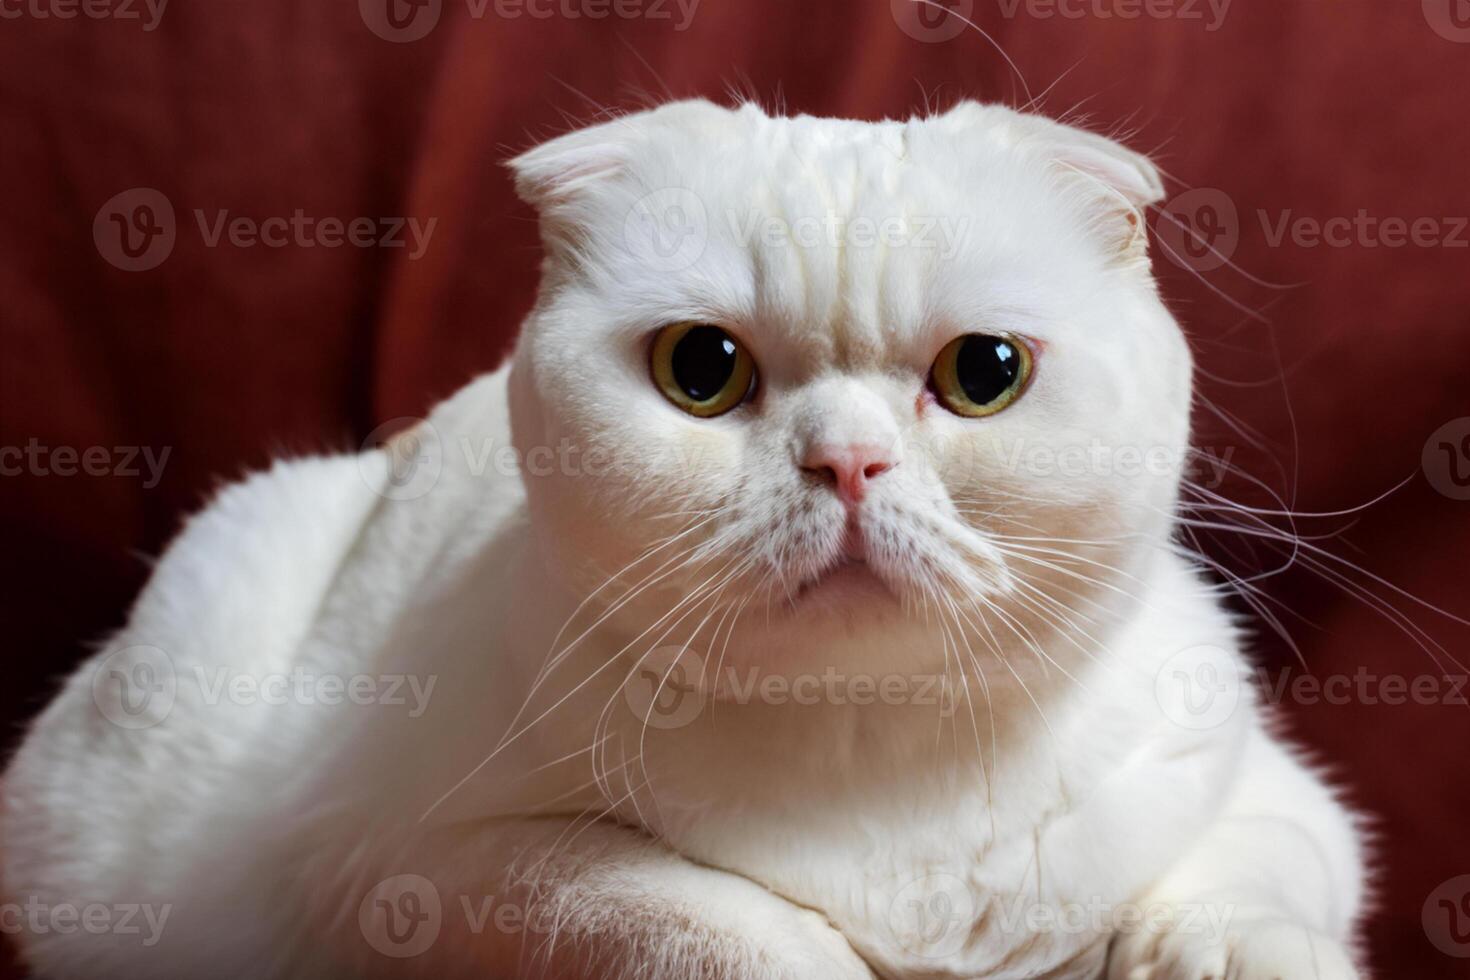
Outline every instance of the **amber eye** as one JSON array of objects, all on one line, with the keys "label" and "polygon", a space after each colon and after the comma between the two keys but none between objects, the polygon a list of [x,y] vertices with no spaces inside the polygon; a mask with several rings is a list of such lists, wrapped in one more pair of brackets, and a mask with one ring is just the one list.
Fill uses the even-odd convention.
[{"label": "amber eye", "polygon": [[968,334],[954,339],[941,351],[932,368],[930,384],[938,400],[949,410],[966,417],[983,417],[996,414],[1012,404],[1025,387],[1033,368],[1031,353],[1025,344],[994,335]]},{"label": "amber eye", "polygon": [[754,389],[756,377],[755,365],[751,356],[737,340],[720,327],[703,323],[681,323],[664,328],[655,339],[651,355],[652,374],[661,391],[675,405],[697,417],[708,418],[728,412],[741,404]]}]

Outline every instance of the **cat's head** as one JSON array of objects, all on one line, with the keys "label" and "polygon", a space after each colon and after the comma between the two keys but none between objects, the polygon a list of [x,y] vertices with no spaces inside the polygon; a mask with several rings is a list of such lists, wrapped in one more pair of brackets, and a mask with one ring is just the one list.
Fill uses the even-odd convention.
[{"label": "cat's head", "polygon": [[643,643],[715,643],[738,611],[744,655],[774,658],[885,635],[925,620],[1003,638],[1046,626],[1135,571],[1138,557],[1167,533],[1188,433],[1192,362],[1179,328],[1159,300],[1148,262],[1142,208],[1162,194],[1154,166],[1114,141],[1007,108],[966,102],[941,115],[887,122],[772,117],[750,104],[734,110],[695,100],[619,118],[541,144],[512,162],[520,194],[538,210],[546,253],[539,303],[526,323],[511,381],[515,441],[546,464],[526,477],[533,517],[554,563],[584,595],[605,584],[600,607],[638,590],[623,613],[656,624]]}]

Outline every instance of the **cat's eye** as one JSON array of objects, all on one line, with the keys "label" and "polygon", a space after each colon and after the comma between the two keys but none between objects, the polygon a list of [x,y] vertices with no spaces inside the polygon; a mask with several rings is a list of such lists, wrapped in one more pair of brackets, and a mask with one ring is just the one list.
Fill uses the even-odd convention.
[{"label": "cat's eye", "polygon": [[1024,389],[1031,375],[1033,364],[1029,348],[1023,343],[996,335],[966,334],[954,339],[940,352],[931,370],[930,385],[937,399],[952,412],[967,417],[984,417],[996,414],[1012,404]]},{"label": "cat's eye", "polygon": [[664,328],[655,338],[651,354],[651,370],[655,381],[665,396],[676,406],[697,417],[707,418],[723,414],[740,405],[755,388],[756,374],[753,358],[740,342],[719,326],[698,322],[676,324]]}]

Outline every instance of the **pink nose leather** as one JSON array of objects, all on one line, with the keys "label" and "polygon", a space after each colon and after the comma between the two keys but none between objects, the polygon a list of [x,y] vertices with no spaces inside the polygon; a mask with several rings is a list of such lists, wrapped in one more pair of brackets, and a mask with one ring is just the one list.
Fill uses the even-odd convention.
[{"label": "pink nose leather", "polygon": [[875,445],[816,445],[807,452],[801,461],[801,469],[823,479],[832,485],[841,500],[850,506],[858,504],[864,499],[870,481],[897,465],[897,460],[889,449]]}]

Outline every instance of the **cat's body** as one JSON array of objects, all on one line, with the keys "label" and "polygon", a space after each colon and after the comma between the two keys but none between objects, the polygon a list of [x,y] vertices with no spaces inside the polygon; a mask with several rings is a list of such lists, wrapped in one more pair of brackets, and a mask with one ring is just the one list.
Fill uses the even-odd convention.
[{"label": "cat's body", "polygon": [[[126,627],[42,716],[5,778],[4,885],[7,901],[168,907],[167,925],[150,945],[124,932],[28,931],[22,945],[46,977],[464,976],[1174,978],[1354,977],[1345,949],[1363,898],[1362,855],[1351,817],[1273,737],[1245,687],[1238,635],[1211,588],[1169,545],[1178,472],[1057,479],[1000,467],[996,439],[1183,448],[1187,435],[1189,356],[1155,294],[1127,210],[1157,192],[1147,164],[1104,141],[1009,112],[966,105],[938,119],[868,126],[680,104],[564,138],[517,162],[523,193],[541,209],[551,260],[514,366],[469,385],[390,453],[286,463],[224,493],[170,548]],[[688,318],[744,325],[762,367],[759,394],[727,417],[690,420],[657,398],[636,333]],[[922,396],[924,367],[959,317],[999,317],[1038,340],[1034,389],[1004,415],[955,420]],[[733,241],[735,203],[762,216],[816,214],[963,217],[976,223],[951,250]],[[706,212],[700,255],[644,246],[642,208],[672,188]],[[802,452],[834,441],[884,455],[859,494],[838,504]],[[1226,704],[1199,713],[1189,671],[1207,668]],[[298,678],[274,704],[240,678]],[[1053,245],[1028,268],[1028,233]],[[1054,156],[1080,180],[1036,172]],[[695,672],[664,651],[694,650]],[[860,570],[832,563],[862,547]]]}]

